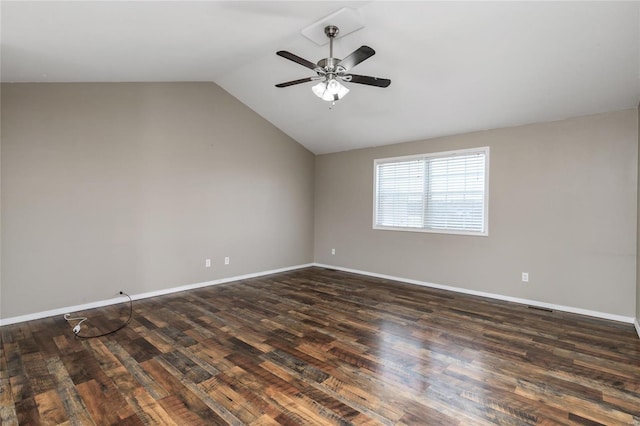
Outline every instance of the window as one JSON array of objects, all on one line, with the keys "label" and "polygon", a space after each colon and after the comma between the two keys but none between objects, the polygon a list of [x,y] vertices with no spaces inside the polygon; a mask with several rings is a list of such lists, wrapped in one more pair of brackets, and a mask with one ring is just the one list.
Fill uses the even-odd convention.
[{"label": "window", "polygon": [[374,229],[382,229],[479,235],[488,235],[487,223],[488,177],[489,147],[395,158],[379,159],[374,161]]}]

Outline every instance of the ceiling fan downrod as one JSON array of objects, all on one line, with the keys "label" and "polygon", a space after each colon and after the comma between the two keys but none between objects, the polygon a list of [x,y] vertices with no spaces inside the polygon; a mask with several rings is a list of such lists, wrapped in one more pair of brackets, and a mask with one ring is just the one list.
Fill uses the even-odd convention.
[{"label": "ceiling fan downrod", "polygon": [[339,27],[332,25],[327,25],[324,30],[325,34],[329,39],[330,44],[330,48],[329,57],[322,59],[318,62],[318,66],[325,71],[325,75],[327,80],[335,79],[339,63],[341,61],[333,57],[333,44],[334,38],[338,35],[339,31]]},{"label": "ceiling fan downrod", "polygon": [[330,53],[329,57],[333,59],[333,41],[339,32],[339,28],[333,25],[329,25],[325,27],[324,31],[325,35],[329,38],[330,42]]}]

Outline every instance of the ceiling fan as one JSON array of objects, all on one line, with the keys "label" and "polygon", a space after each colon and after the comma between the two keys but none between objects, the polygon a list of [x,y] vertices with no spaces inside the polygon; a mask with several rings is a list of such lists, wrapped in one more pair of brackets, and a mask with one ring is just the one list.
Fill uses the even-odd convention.
[{"label": "ceiling fan", "polygon": [[329,38],[330,44],[329,57],[322,59],[316,64],[287,51],[278,51],[277,55],[295,62],[316,72],[317,76],[310,77],[277,84],[275,85],[280,88],[313,81],[320,81],[311,88],[315,95],[326,101],[336,101],[342,99],[350,90],[339,81],[362,84],[384,88],[389,86],[391,81],[387,79],[349,73],[351,69],[360,63],[374,55],[375,51],[371,47],[361,46],[342,60],[333,57],[333,40],[339,32],[338,26],[329,25],[324,28],[325,35]]}]

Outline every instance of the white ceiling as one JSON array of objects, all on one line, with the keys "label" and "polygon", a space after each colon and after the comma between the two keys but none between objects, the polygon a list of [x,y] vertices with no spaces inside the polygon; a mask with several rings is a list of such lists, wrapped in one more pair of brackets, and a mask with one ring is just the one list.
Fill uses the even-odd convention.
[{"label": "white ceiling", "polygon": [[[318,154],[564,118],[636,107],[640,99],[640,2],[292,2],[193,2],[111,1],[57,2],[1,1],[1,80],[10,82],[213,81],[310,150]],[[312,95],[310,83],[279,89],[273,84],[311,76],[312,71],[275,55],[276,50],[287,50],[314,62],[328,55],[328,46],[319,46],[302,36],[300,30],[345,6],[358,10],[366,27],[335,41],[334,56],[343,57],[365,43],[378,53],[352,70],[356,73],[392,79],[389,89],[347,83],[351,92],[333,107]]]}]

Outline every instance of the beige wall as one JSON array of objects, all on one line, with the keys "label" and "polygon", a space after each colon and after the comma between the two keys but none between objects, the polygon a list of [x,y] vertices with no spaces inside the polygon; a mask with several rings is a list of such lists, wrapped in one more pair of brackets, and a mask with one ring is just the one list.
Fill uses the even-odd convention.
[{"label": "beige wall", "polygon": [[[1,214],[2,228],[1,248],[0,319],[112,298],[120,289],[134,294],[312,262],[314,156],[213,83],[128,83],[124,84],[2,84]],[[316,262],[476,290],[640,318],[640,249],[636,250],[638,164],[638,109],[613,113],[320,156],[315,159],[315,258]],[[487,145],[491,147],[489,237],[476,237],[371,230],[373,159]],[[522,271],[530,272],[530,284],[519,282]],[[212,258],[213,268],[204,268],[204,258]],[[223,266],[223,256],[231,256],[231,265]]]},{"label": "beige wall", "polygon": [[[320,263],[514,297],[631,317],[635,315],[636,259],[636,188],[638,161],[637,110],[629,110],[562,121],[487,131],[410,143],[324,155],[316,157],[315,261]],[[373,159],[490,145],[490,178],[489,237],[372,230]],[[521,272],[529,272],[530,283],[521,283]],[[331,248],[336,248],[336,256],[331,255]]]},{"label": "beige wall", "polygon": [[[637,324],[640,324],[640,103],[638,109],[638,144],[639,148],[638,163],[638,191],[637,200],[638,204],[637,209],[638,212],[637,217],[637,247],[636,254],[637,252],[636,265],[636,310],[635,315]],[[638,332],[640,335],[640,330]]]},{"label": "beige wall", "polygon": [[[5,318],[112,298],[121,290],[135,294],[312,262],[314,156],[213,83],[126,83],[122,84],[3,84],[2,89],[2,259],[1,318]],[[204,268],[205,258],[212,258],[213,268]],[[223,266],[224,255],[231,257],[231,265]]]}]

